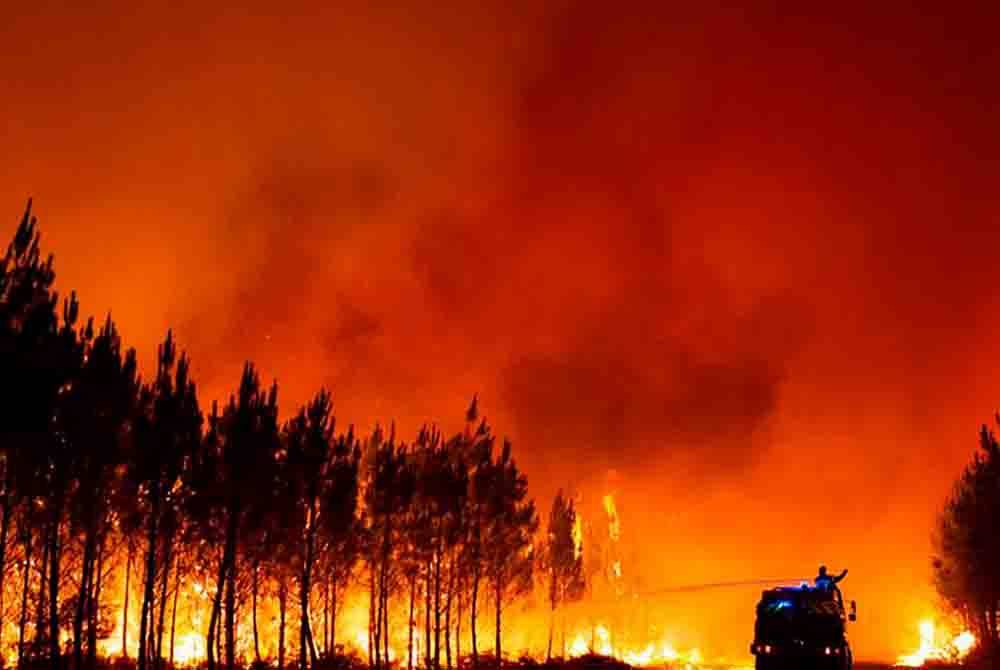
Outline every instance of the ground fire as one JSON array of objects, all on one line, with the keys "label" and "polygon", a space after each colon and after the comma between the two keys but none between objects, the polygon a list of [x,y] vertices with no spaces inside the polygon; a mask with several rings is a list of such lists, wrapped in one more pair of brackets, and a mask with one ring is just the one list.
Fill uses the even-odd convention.
[{"label": "ground fire", "polygon": [[920,644],[917,650],[909,654],[901,655],[897,661],[897,667],[922,667],[929,662],[959,662],[965,659],[974,648],[976,641],[975,636],[967,630],[957,634],[950,634],[938,627],[933,620],[926,620],[919,623],[919,630]]}]

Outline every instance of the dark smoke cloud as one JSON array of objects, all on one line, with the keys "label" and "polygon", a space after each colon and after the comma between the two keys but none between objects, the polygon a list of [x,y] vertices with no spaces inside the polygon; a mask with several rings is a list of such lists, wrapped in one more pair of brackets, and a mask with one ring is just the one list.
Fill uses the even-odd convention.
[{"label": "dark smoke cloud", "polygon": [[[799,351],[804,324],[795,303],[786,303],[765,317],[763,306],[744,316],[723,317],[716,325],[733,339],[729,346],[706,355],[662,330],[650,332],[651,323],[627,318],[601,317],[567,338],[567,350],[559,354],[525,356],[514,361],[502,372],[502,402],[511,409],[518,431],[546,448],[536,457],[552,469],[572,458],[598,469],[616,469],[633,475],[655,468],[684,466],[687,471],[727,478],[767,454],[750,437],[765,430],[778,405],[781,384],[787,372],[788,361]],[[788,328],[796,332],[779,346],[763,326],[774,326],[772,319],[790,320],[782,313],[794,315]],[[641,303],[633,306],[641,313]]]}]

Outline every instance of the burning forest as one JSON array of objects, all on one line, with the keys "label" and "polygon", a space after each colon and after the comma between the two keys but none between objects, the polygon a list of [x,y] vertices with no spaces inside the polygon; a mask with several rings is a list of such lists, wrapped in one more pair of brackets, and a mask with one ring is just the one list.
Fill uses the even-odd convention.
[{"label": "burning forest", "polygon": [[21,670],[602,670],[766,670],[797,653],[846,667],[1000,667],[1000,452],[996,440],[999,298],[990,250],[1000,248],[996,178],[1000,4],[753,3],[429,1],[42,2],[5,3],[0,38],[0,492],[0,667]]},{"label": "burning forest", "polygon": [[698,648],[684,650],[636,609],[620,543],[623,531],[614,493],[606,493],[585,517],[578,494],[558,492],[543,520],[508,441],[498,439],[473,396],[460,430],[452,435],[429,423],[408,441],[390,424],[365,434],[337,419],[331,394],[325,390],[282,421],[277,383],[266,385],[249,362],[227,402],[202,408],[187,356],[169,332],[158,349],[156,370],[145,378],[112,319],[80,319],[76,294],[60,299],[54,289],[54,263],[41,252],[39,231],[29,205],[0,266],[4,403],[18,409],[8,415],[2,448],[0,653],[6,666],[94,668],[110,660],[133,662],[139,670],[194,666],[312,668],[339,658],[379,668],[489,667],[501,658],[559,659],[597,654],[636,665],[703,663]]},{"label": "burning forest", "polygon": [[[557,491],[547,517],[541,516],[508,440],[498,439],[474,396],[455,434],[426,423],[410,441],[397,434],[394,422],[365,434],[337,418],[331,393],[323,389],[288,418],[280,418],[278,383],[263,384],[253,363],[246,363],[237,387],[225,403],[202,408],[187,356],[169,332],[158,348],[155,373],[143,378],[112,317],[81,320],[75,293],[61,300],[54,289],[54,260],[42,254],[38,227],[29,203],[0,267],[4,401],[11,408],[3,441],[0,540],[0,653],[7,666],[92,669],[109,661],[134,663],[138,670],[184,667],[317,668],[332,663],[363,663],[372,668],[488,668],[508,658],[530,663],[588,657],[615,659],[632,666],[737,667],[740,659],[706,659],[697,646],[679,646],[678,632],[661,627],[644,603],[652,596],[630,577],[622,520],[614,490],[591,502],[572,492]],[[921,623],[920,650],[900,657],[898,664],[917,668],[929,661],[964,658],[977,642],[970,631],[940,645],[932,622]],[[991,432],[981,436],[988,460],[977,459],[965,478],[989,477],[1000,456]],[[959,488],[949,510],[962,510]],[[940,567],[943,584],[951,573]]]}]

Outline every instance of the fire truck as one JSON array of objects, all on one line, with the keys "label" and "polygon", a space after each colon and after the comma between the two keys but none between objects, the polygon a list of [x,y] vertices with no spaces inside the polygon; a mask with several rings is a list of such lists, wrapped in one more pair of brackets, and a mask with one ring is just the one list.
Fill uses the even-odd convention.
[{"label": "fire truck", "polygon": [[847,624],[857,620],[857,604],[851,600],[848,612],[839,589],[812,588],[807,583],[797,587],[782,587],[765,590],[756,608],[755,634],[750,652],[756,657],[756,670],[782,670],[796,668],[831,670],[852,670],[853,657],[847,634]]}]

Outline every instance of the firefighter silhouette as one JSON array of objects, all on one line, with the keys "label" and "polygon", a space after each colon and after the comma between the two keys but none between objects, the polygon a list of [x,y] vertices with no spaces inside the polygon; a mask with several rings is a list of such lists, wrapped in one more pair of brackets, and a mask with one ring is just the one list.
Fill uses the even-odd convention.
[{"label": "firefighter silhouette", "polygon": [[837,586],[848,574],[848,570],[846,569],[838,575],[830,575],[826,566],[822,564],[819,568],[818,574],[814,581],[816,588],[826,591],[830,591],[839,590]]}]

